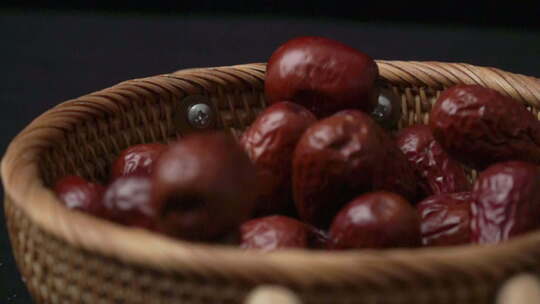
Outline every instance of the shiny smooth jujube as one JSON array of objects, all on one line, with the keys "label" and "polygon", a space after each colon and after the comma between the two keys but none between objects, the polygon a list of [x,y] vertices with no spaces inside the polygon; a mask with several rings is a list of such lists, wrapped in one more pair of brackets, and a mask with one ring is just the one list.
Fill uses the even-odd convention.
[{"label": "shiny smooth jujube", "polygon": [[211,240],[222,236],[238,228],[240,224],[251,216],[255,206],[255,199],[258,192],[256,170],[249,158],[232,136],[222,132],[210,132],[190,135],[171,145],[161,156],[156,163],[153,174],[152,197],[152,202],[156,207],[157,213],[158,229],[167,234],[180,238],[196,240]]},{"label": "shiny smooth jujube", "polygon": [[421,245],[420,223],[418,215],[416,211],[407,200],[400,196],[389,192],[380,191],[362,195],[356,198],[346,205],[336,216],[331,226],[329,234],[329,248],[333,249],[376,248],[409,247],[415,247]]}]

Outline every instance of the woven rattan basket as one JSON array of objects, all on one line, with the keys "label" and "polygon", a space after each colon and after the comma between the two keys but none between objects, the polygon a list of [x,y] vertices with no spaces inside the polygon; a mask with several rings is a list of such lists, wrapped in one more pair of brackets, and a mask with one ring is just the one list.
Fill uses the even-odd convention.
[{"label": "woven rattan basket", "polygon": [[[171,239],[140,230],[123,227],[62,208],[49,186],[58,177],[72,173],[104,181],[111,161],[122,148],[138,143],[171,140],[193,130],[186,122],[185,97],[202,94],[213,105],[217,120],[217,128],[226,129],[238,135],[266,105],[263,93],[265,64],[248,64],[236,66],[186,70],[168,74],[123,82],[113,87],[62,103],[36,119],[13,140],[2,162],[2,179],[6,191],[5,204],[7,223],[16,261],[28,287],[37,303],[240,303],[252,288],[261,284],[279,284],[293,290],[307,303],[490,303],[501,283],[511,275],[524,271],[540,273],[540,232],[531,233],[497,246],[474,246],[406,250],[331,252],[288,250],[265,254],[250,252],[231,247],[194,244]],[[399,127],[427,121],[431,105],[441,90],[456,83],[479,84],[492,88],[523,102],[538,116],[540,107],[540,83],[538,79],[494,69],[461,64],[429,62],[378,61],[382,83],[392,88],[402,96],[403,116]]]}]

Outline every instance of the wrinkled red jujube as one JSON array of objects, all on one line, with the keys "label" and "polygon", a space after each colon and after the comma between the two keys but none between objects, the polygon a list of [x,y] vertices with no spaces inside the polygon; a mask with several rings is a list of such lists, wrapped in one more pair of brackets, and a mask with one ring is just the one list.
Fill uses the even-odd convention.
[{"label": "wrinkled red jujube", "polygon": [[307,128],[316,121],[315,116],[302,106],[288,102],[280,102],[271,106],[261,113],[252,125],[246,131],[241,138],[241,143],[257,169],[258,178],[260,185],[260,189],[256,204],[256,215],[264,215],[280,213],[285,214],[291,214],[294,207],[291,182],[292,160],[294,150],[299,139]]},{"label": "wrinkled red jujube", "polygon": [[473,203],[471,207],[471,233],[473,242],[484,244],[501,242],[539,227],[540,221],[540,168],[533,164],[520,161],[510,161],[492,165],[480,174],[475,183],[473,190]]},{"label": "wrinkled red jujube", "polygon": [[322,248],[326,242],[326,236],[320,231],[309,225],[292,218],[284,216],[274,215],[250,220],[241,225],[240,229],[241,237],[241,247],[248,249],[258,249],[268,251],[285,248]]},{"label": "wrinkled red jujube", "polygon": [[167,147],[166,145],[156,143],[154,144],[141,144],[132,146],[122,151],[112,167],[111,180],[113,180],[122,176],[138,175],[151,176],[153,164],[156,160]]},{"label": "wrinkled red jujube", "polygon": [[328,116],[338,111],[346,109],[358,109],[370,113],[375,107],[378,95],[375,82],[378,77],[378,68],[374,60],[367,55],[342,43],[322,37],[298,37],[287,42],[279,47],[272,55],[268,62],[265,81],[265,93],[270,104],[288,99],[305,107],[320,118]]},{"label": "wrinkled red jujube", "polygon": [[82,211],[98,217],[105,217],[104,208],[102,203],[102,199],[105,188],[101,185],[94,183],[92,183],[79,176],[67,176],[58,180],[54,188],[55,193],[57,194],[61,202],[68,208]]},{"label": "wrinkled red jujube", "polygon": [[422,243],[426,246],[445,246],[466,244],[470,243],[471,236],[470,221],[470,210],[472,202],[472,192],[460,192],[458,193],[450,193],[436,194],[427,198],[418,204],[417,207],[421,222]]},{"label": "wrinkled red jujube", "polygon": [[434,194],[460,192],[471,190],[471,185],[462,166],[455,160],[451,159],[434,138],[428,125],[416,125],[402,130],[398,134],[396,140],[397,145],[406,157],[417,174],[421,194],[424,197]]},{"label": "wrinkled red jujube", "polygon": [[156,213],[155,206],[151,204],[151,181],[149,177],[145,176],[137,176],[121,176],[114,180],[108,187],[104,195],[103,204],[106,209],[107,217],[113,221],[124,225],[150,229],[154,229],[155,225],[155,217]]},{"label": "wrinkled red jujube", "polygon": [[454,158],[474,168],[483,169],[490,165],[498,162],[516,160],[526,161],[540,164],[540,123],[531,112],[527,111],[524,105],[494,90],[476,85],[458,85],[445,90],[434,105],[430,117],[430,126],[436,139],[447,152]]},{"label": "wrinkled red jujube", "polygon": [[414,200],[416,196],[416,177],[410,165],[388,134],[367,115],[362,112],[353,110],[346,110],[313,124],[303,135],[296,148],[293,161],[293,188],[295,203],[299,214],[302,219],[320,228],[326,228],[331,221],[333,216],[345,204],[360,194],[377,190],[385,190],[398,193],[410,200]]}]

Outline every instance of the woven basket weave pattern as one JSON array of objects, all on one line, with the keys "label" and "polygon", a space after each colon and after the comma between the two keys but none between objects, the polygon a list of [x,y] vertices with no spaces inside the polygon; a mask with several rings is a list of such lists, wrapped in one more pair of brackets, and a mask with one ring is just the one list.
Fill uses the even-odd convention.
[{"label": "woven basket weave pattern", "polygon": [[[8,228],[18,265],[35,300],[39,303],[239,303],[251,288],[262,283],[283,284],[297,291],[306,303],[490,303],[496,289],[509,275],[523,271],[540,272],[540,233],[534,233],[493,250],[489,248],[468,249],[464,248],[444,249],[369,251],[358,254],[308,253],[278,253],[262,257],[231,249],[199,247],[182,242],[175,244],[165,238],[162,256],[147,262],[136,253],[126,253],[126,258],[114,248],[108,252],[92,246],[93,235],[82,241],[72,225],[91,223],[84,232],[96,225],[115,232],[110,235],[123,235],[126,229],[54,206],[47,214],[59,217],[58,224],[43,224],[56,221],[42,218],[33,210],[41,201],[19,202],[7,193],[5,204]],[[185,114],[182,101],[188,95],[203,95],[209,99],[217,115],[217,128],[227,130],[238,136],[266,105],[263,93],[265,67],[262,63],[230,67],[185,70],[165,75],[127,81],[105,90],[97,92],[60,104],[36,120],[15,139],[3,162],[2,174],[7,189],[16,184],[16,172],[30,163],[39,167],[40,178],[26,190],[45,195],[43,185],[50,185],[59,177],[69,174],[78,174],[94,180],[104,181],[108,178],[109,165],[122,149],[137,143],[168,142],[194,131],[180,122]],[[492,88],[523,102],[540,120],[540,82],[536,79],[489,68],[431,62],[415,62],[379,61],[383,85],[390,87],[402,97],[403,116],[399,128],[428,121],[431,106],[442,89],[457,83],[476,83]],[[174,246],[183,246],[176,255]],[[156,237],[144,235],[145,240]],[[94,237],[105,237],[97,232]]]}]

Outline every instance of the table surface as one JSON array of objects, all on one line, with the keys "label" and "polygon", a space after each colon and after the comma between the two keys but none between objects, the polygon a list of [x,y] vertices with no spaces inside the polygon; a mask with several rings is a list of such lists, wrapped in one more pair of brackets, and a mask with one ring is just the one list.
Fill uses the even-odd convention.
[{"label": "table surface", "polygon": [[[254,17],[180,16],[144,16],[35,13],[4,14],[0,15],[0,36],[3,40],[0,52],[2,72],[0,76],[0,154],[4,151],[11,138],[36,116],[59,102],[110,86],[123,80],[168,72],[183,68],[227,65],[265,61],[278,45],[290,38],[303,35],[317,35],[330,37],[342,41],[379,59],[444,61],[496,67],[509,71],[540,77],[540,32],[521,30],[435,27],[422,25],[357,23],[351,21],[259,18]],[[30,303],[30,299],[13,261],[1,209],[0,213],[0,303]]]}]

